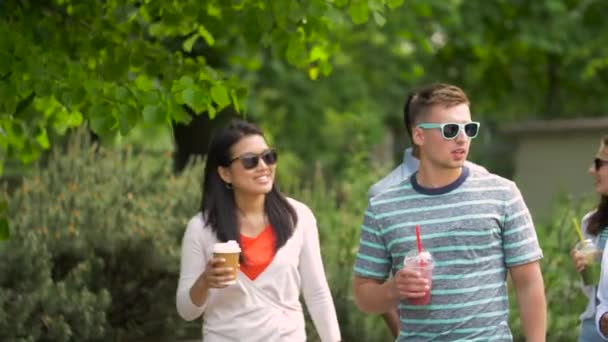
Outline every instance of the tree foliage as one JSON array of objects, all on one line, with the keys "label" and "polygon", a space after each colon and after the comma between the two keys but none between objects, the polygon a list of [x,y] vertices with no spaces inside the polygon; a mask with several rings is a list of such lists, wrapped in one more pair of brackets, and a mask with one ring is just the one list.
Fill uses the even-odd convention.
[{"label": "tree foliage", "polygon": [[329,74],[332,70],[328,59],[338,44],[331,40],[330,31],[347,19],[346,13],[357,23],[366,22],[370,13],[383,12],[385,5],[395,7],[400,1],[332,1],[316,0],[304,2],[292,0],[194,1],[155,1],[113,0],[100,2],[92,0],[77,1],[63,0],[44,1],[11,0],[0,3],[0,152],[3,158],[19,158],[24,164],[35,160],[41,150],[50,148],[49,129],[61,133],[87,122],[92,131],[102,136],[125,135],[142,122],[165,126],[171,122],[186,122],[191,118],[182,111],[181,105],[187,105],[198,113],[204,112],[211,117],[227,106],[234,106],[238,112],[242,109],[247,90],[238,75],[238,68],[256,68],[256,55],[265,50],[275,59],[284,60],[297,67],[309,69],[311,74]]},{"label": "tree foliage", "polygon": [[[266,128],[305,176],[309,163],[318,162],[325,172],[339,177],[354,151],[368,151],[381,140],[388,127],[398,139],[397,146],[405,144],[400,112],[406,92],[421,83],[445,80],[462,86],[472,99],[475,118],[483,120],[485,129],[495,127],[504,120],[604,115],[608,74],[608,36],[602,30],[602,15],[608,11],[608,3],[600,0],[487,1],[435,0],[274,0],[186,1],[84,0],[0,0],[0,175],[5,162],[31,163],[54,144],[54,136],[84,124],[104,139],[129,135],[136,126],[169,127],[172,122],[186,123],[192,118],[182,108],[187,106],[200,115],[216,116],[228,106],[252,116]],[[504,155],[504,144],[488,133],[482,155]],[[486,164],[505,162],[485,158]]]},{"label": "tree foliage", "polygon": [[293,0],[169,1],[110,0],[101,2],[92,0],[75,1],[67,0],[36,1],[24,0],[0,1],[0,175],[5,160],[18,160],[26,165],[37,159],[42,151],[50,148],[53,134],[63,135],[69,129],[86,124],[95,133],[104,138],[127,134],[138,125],[167,126],[173,122],[184,123],[192,119],[181,106],[187,106],[212,118],[224,108],[230,106],[242,112],[248,88],[242,77],[245,71],[258,69],[261,57],[286,62],[298,68],[306,69],[313,78],[331,73],[330,57],[338,45],[332,38],[331,30],[351,21],[358,23],[366,22],[369,16],[399,5],[400,1],[376,0],[331,1],[317,0],[302,2]]}]

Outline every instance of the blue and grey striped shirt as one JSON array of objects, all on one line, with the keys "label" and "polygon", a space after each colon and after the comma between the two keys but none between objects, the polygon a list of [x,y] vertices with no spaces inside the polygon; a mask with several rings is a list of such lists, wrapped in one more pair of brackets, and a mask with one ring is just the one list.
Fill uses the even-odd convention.
[{"label": "blue and grey striped shirt", "polygon": [[415,224],[420,226],[423,247],[432,253],[436,263],[432,279],[431,304],[422,306],[410,305],[406,300],[399,303],[400,325],[399,341],[512,341],[512,336],[508,324],[508,306],[506,280],[508,267],[529,263],[543,258],[534,227],[528,210],[517,187],[513,182],[493,174],[478,171],[463,167],[463,172],[457,181],[443,188],[433,189],[424,188],[417,184],[415,174],[399,184],[373,197],[368,205],[361,230],[360,246],[357,254],[354,271],[357,276],[384,280],[401,268],[405,254],[416,247]]}]

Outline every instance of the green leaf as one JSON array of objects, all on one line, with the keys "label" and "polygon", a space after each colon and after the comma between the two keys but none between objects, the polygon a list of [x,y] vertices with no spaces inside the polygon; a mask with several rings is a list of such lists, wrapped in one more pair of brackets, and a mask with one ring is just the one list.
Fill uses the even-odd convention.
[{"label": "green leaf", "polygon": [[210,119],[214,119],[216,117],[217,111],[210,105],[208,105],[207,109],[207,113]]},{"label": "green leaf", "polygon": [[153,90],[154,91],[147,92],[141,95],[140,100],[143,105],[151,105],[156,104],[162,101],[162,96],[159,91]]},{"label": "green leaf", "polygon": [[200,37],[199,33],[195,33],[183,42],[182,46],[184,51],[188,52],[189,54],[192,50],[193,46],[198,38]]},{"label": "green leaf", "polygon": [[46,128],[42,127],[39,132],[37,136],[36,134],[36,140],[41,147],[46,150],[50,148],[50,144]]},{"label": "green leaf", "polygon": [[33,143],[28,140],[26,140],[24,146],[21,150],[18,151],[18,156],[22,163],[24,164],[28,164],[32,162],[37,159],[40,153],[40,149]]},{"label": "green leaf", "polygon": [[333,69],[333,68],[330,62],[326,61],[321,61],[319,64],[320,69],[322,74],[325,76],[329,76],[331,73]]},{"label": "green leaf", "polygon": [[355,0],[351,2],[348,11],[354,24],[362,24],[368,22],[369,10],[367,0]]},{"label": "green leaf", "polygon": [[84,102],[87,98],[87,93],[85,88],[81,86],[74,86],[74,91],[72,95],[72,100],[74,105],[77,106]]},{"label": "green leaf", "polygon": [[90,109],[89,116],[89,121],[91,130],[96,133],[103,136],[109,134],[114,126],[118,123],[116,119],[112,114],[111,109],[107,105],[101,104],[96,104]]},{"label": "green leaf", "polygon": [[194,80],[191,76],[187,76],[187,75],[181,77],[178,82],[181,87],[183,87],[180,89],[186,89],[187,87],[195,84]]},{"label": "green leaf", "polygon": [[0,240],[6,240],[9,238],[10,234],[10,230],[7,218],[5,217],[0,217]]},{"label": "green leaf", "polygon": [[128,89],[126,87],[122,86],[117,86],[115,89],[114,94],[115,98],[120,101],[124,101],[122,102],[128,101],[130,97],[130,93]]},{"label": "green leaf", "polygon": [[198,31],[199,35],[204,39],[209,46],[214,46],[215,42],[215,40],[211,34],[204,26],[200,25]]},{"label": "green leaf", "polygon": [[388,4],[389,8],[394,9],[403,5],[404,1],[405,0],[388,0]]},{"label": "green leaf", "polygon": [[194,104],[196,100],[195,92],[196,94],[196,88],[194,87],[190,87],[182,92],[183,101],[185,101],[183,103],[192,108],[194,107]]},{"label": "green leaf", "polygon": [[329,54],[327,52],[322,46],[316,45],[311,49],[309,60],[311,62],[319,60],[326,60],[329,58]]},{"label": "green leaf", "polygon": [[227,107],[231,102],[226,87],[222,86],[223,85],[215,84],[211,89],[211,97],[215,103],[219,106],[220,109]]},{"label": "green leaf", "polygon": [[230,97],[234,107],[237,113],[240,113],[240,102],[237,93],[235,89],[231,89],[230,92]]},{"label": "green leaf", "polygon": [[135,107],[125,104],[119,105],[119,130],[122,136],[126,136],[137,124],[139,120],[138,112]]},{"label": "green leaf", "polygon": [[169,114],[172,120],[179,123],[187,124],[191,122],[192,121],[192,117],[180,106],[170,106],[169,109]]},{"label": "green leaf", "polygon": [[194,93],[194,101],[192,105],[192,109],[197,113],[201,113],[202,112],[210,105],[211,105],[211,100],[208,93],[199,88],[197,88]]},{"label": "green leaf", "polygon": [[144,107],[143,113],[144,121],[149,123],[156,124],[161,124],[166,122],[166,116],[164,112],[162,110],[160,106],[156,105],[148,105]]},{"label": "green leaf", "polygon": [[197,113],[204,111],[209,104],[209,96],[198,87],[191,87],[183,91],[183,95],[184,103],[192,109]]},{"label": "green leaf", "polygon": [[287,17],[290,11],[291,0],[271,0],[271,6],[272,10],[276,23],[279,28],[284,29],[287,27]]},{"label": "green leaf", "polygon": [[67,120],[66,123],[69,127],[77,127],[81,125],[83,121],[83,116],[81,112],[79,111],[73,111],[71,112],[70,112]]},{"label": "green leaf", "polygon": [[348,4],[349,0],[334,0],[333,2],[336,7],[340,8],[346,6]]},{"label": "green leaf", "polygon": [[154,88],[154,84],[152,80],[148,76],[144,74],[139,74],[135,81],[136,88],[142,91],[146,92],[150,91]]},{"label": "green leaf", "polygon": [[42,79],[41,79],[34,85],[34,89],[37,97],[44,97],[51,96],[53,92],[52,85],[52,81],[48,79],[44,78]]},{"label": "green leaf", "polygon": [[295,66],[300,66],[306,62],[307,55],[306,46],[301,36],[296,34],[292,34],[289,39],[286,54],[287,61],[291,64]]},{"label": "green leaf", "polygon": [[308,71],[309,78],[312,80],[316,80],[317,79],[319,75],[319,71],[320,71],[318,67],[310,67]]},{"label": "green leaf", "polygon": [[373,17],[376,24],[381,27],[385,25],[386,23],[386,18],[379,12],[373,12]]}]

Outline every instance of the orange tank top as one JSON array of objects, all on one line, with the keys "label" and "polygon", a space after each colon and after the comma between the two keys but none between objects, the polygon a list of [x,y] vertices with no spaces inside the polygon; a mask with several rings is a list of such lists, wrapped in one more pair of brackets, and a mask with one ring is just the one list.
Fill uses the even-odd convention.
[{"label": "orange tank top", "polygon": [[274,257],[275,235],[273,230],[269,224],[258,236],[253,238],[245,236],[241,233],[240,239],[244,263],[240,265],[240,271],[244,273],[250,280],[255,280],[266,268],[272,261]]}]

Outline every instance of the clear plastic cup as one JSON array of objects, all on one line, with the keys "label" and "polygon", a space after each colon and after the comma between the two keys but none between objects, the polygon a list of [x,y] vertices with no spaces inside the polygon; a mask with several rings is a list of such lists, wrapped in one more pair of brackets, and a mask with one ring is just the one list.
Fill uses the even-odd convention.
[{"label": "clear plastic cup", "polygon": [[584,242],[579,241],[575,247],[577,251],[585,256],[587,260],[585,267],[581,273],[584,285],[598,285],[599,283],[601,271],[600,258],[601,260],[601,252],[594,243],[592,239],[585,239]]},{"label": "clear plastic cup", "polygon": [[416,270],[420,273],[422,277],[426,278],[429,282],[429,289],[423,297],[417,298],[409,298],[408,301],[410,304],[417,305],[426,305],[430,303],[431,295],[432,279],[432,275],[434,267],[434,260],[430,252],[424,250],[420,253],[416,250],[412,250],[407,253],[404,259],[404,268]]}]

